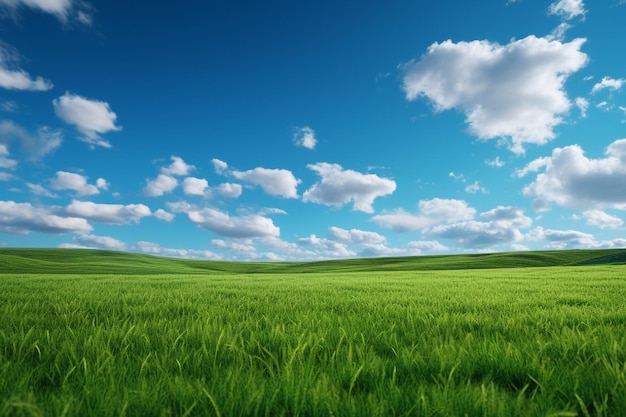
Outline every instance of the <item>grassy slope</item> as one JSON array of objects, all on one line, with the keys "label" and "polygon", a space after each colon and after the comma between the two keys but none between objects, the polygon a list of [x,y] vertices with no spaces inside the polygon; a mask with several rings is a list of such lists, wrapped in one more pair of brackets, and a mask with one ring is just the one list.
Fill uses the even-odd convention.
[{"label": "grassy slope", "polygon": [[626,264],[626,249],[516,252],[483,254],[354,259],[298,263],[265,263],[202,261],[160,257],[132,253],[98,250],[54,249],[30,249],[6,248],[0,250],[0,273],[67,273],[141,274],[200,273],[288,273],[393,271],[479,269],[591,265],[614,264]]}]

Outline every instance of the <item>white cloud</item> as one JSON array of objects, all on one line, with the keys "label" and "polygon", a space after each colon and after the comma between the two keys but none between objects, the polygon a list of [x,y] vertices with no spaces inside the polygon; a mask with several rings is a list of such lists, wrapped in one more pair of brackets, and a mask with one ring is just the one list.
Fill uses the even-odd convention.
[{"label": "white cloud", "polygon": [[53,87],[51,83],[39,77],[33,80],[28,73],[22,70],[10,70],[4,67],[4,63],[0,61],[0,87],[7,89],[38,91],[45,91],[49,90]]},{"label": "white cloud", "polygon": [[119,250],[124,250],[126,246],[124,242],[121,241],[108,236],[97,236],[89,234],[83,234],[76,236],[74,240],[83,247],[98,248],[104,249]]},{"label": "white cloud", "polygon": [[204,195],[207,193],[208,185],[208,180],[204,179],[192,177],[188,177],[184,179],[183,184],[182,183],[184,193],[188,195]]},{"label": "white cloud", "polygon": [[487,221],[477,221],[473,220],[451,224],[440,225],[429,228],[423,232],[434,235],[440,238],[453,240],[463,247],[471,249],[486,248],[496,245],[503,244],[509,244],[521,241],[524,236],[519,229],[531,226],[532,220],[524,215],[523,210],[515,207],[504,207],[500,206],[495,209],[480,214]]},{"label": "white cloud", "polygon": [[556,15],[566,20],[570,20],[578,16],[584,17],[586,13],[584,6],[583,0],[560,0],[553,3],[549,6],[548,13],[552,15]]},{"label": "white cloud", "polygon": [[[155,179],[151,180],[147,179],[143,192],[146,196],[157,197],[171,192],[179,185],[178,180],[173,176],[182,176],[187,175],[196,168],[186,163],[183,159],[177,156],[170,156],[171,162],[170,166],[161,167],[160,173]],[[204,191],[200,193],[200,189],[204,189],[208,187],[208,183],[206,180],[192,177],[188,177],[183,182],[183,186],[185,194],[202,195]]]},{"label": "white cloud", "polygon": [[454,43],[450,40],[432,44],[419,61],[410,61],[402,66],[404,73],[403,86],[408,100],[426,97],[433,102],[437,111],[455,109],[464,112],[471,133],[482,139],[509,138],[511,142],[511,150],[516,153],[523,153],[525,144],[543,144],[555,137],[553,128],[562,122],[561,116],[567,113],[571,106],[563,87],[568,76],[582,68],[587,62],[587,55],[579,51],[586,39],[576,39],[568,43],[530,36],[504,45],[484,41],[478,41]]},{"label": "white cloud", "polygon": [[519,177],[544,169],[536,177],[534,181],[524,188],[524,195],[537,197],[567,207],[585,209],[602,209],[607,208],[626,209],[626,139],[620,139],[607,146],[605,158],[591,159],[586,157],[582,148],[576,145],[553,149],[552,156],[536,159],[518,172]]},{"label": "white cloud", "polygon": [[55,16],[64,23],[71,19],[79,22],[85,25],[91,25],[92,19],[90,12],[90,4],[79,0],[0,0],[0,6],[8,7],[12,9],[16,9],[21,6],[41,11]]},{"label": "white cloud", "polygon": [[544,240],[548,242],[548,248],[553,249],[591,248],[595,248],[599,246],[593,235],[575,230],[554,230],[550,229],[546,230],[541,227],[537,227],[527,234],[528,239],[533,240]]},{"label": "white cloud", "polygon": [[70,217],[64,217],[54,214],[48,209],[35,207],[28,203],[17,203],[13,201],[0,201],[0,231],[5,233],[16,234],[26,234],[30,232],[38,232],[50,234],[59,234],[81,232],[89,232],[93,229],[84,218]]},{"label": "white cloud", "polygon": [[575,103],[579,110],[582,118],[586,118],[587,116],[587,111],[589,106],[589,102],[585,98],[579,97],[575,99]]},{"label": "white cloud", "polygon": [[582,215],[587,219],[587,224],[597,226],[603,229],[606,228],[610,228],[615,229],[620,228],[624,225],[624,221],[618,217],[612,216],[603,211],[599,210],[585,210]]},{"label": "white cloud", "polygon": [[73,200],[65,210],[67,214],[101,223],[120,225],[130,223],[138,223],[141,218],[152,215],[149,207],[142,204],[132,204],[128,205],[112,204],[101,204],[84,201]]},{"label": "white cloud", "polygon": [[57,198],[59,196],[51,192],[42,186],[38,184],[27,183],[24,185],[26,185],[30,192],[34,194],[35,195],[53,198]]},{"label": "white cloud", "polygon": [[407,244],[407,248],[414,250],[419,252],[417,253],[428,252],[437,252],[446,251],[449,249],[444,245],[435,240],[433,241],[412,241]]},{"label": "white cloud", "polygon": [[220,239],[214,239],[210,241],[213,246],[220,249],[225,249],[237,252],[244,253],[251,257],[256,258],[256,247],[249,243],[243,243],[239,241],[227,241]]},{"label": "white cloud", "polygon": [[[21,59],[20,54],[13,48],[6,43],[0,42],[0,87],[11,90],[42,91],[52,90],[53,84],[39,76],[34,78],[28,73],[16,66]],[[5,0],[0,0],[0,4]]]},{"label": "white cloud", "polygon": [[166,211],[162,209],[159,209],[154,212],[154,217],[158,219],[163,221],[170,222],[175,218],[175,215]]},{"label": "white cloud", "polygon": [[98,178],[96,181],[96,187],[103,190],[108,190],[109,184],[106,180],[102,178]]},{"label": "white cloud", "polygon": [[9,154],[9,152],[5,144],[0,144],[0,168],[9,169],[15,169],[17,166],[17,161],[12,159],[8,158]]},{"label": "white cloud", "polygon": [[594,94],[604,89],[608,89],[613,91],[621,89],[621,88],[626,81],[626,79],[615,79],[604,76],[601,81],[595,84],[592,88],[591,93]]},{"label": "white cloud", "polygon": [[56,190],[73,190],[79,195],[93,195],[99,193],[99,188],[106,188],[106,181],[101,178],[98,180],[100,186],[88,184],[87,177],[74,173],[62,171],[57,171],[55,178],[51,180],[51,187]]},{"label": "white cloud", "polygon": [[525,215],[523,209],[511,206],[498,206],[497,208],[481,213],[480,216],[492,222],[499,227],[505,227],[524,228],[532,226],[532,220]]},{"label": "white cloud", "polygon": [[259,167],[246,171],[233,171],[232,174],[235,178],[259,186],[268,194],[288,198],[298,198],[297,187],[301,181],[295,177],[291,171],[283,169],[269,169]]},{"label": "white cloud", "polygon": [[173,177],[163,174],[159,174],[156,179],[152,180],[146,180],[146,185],[143,191],[145,195],[153,197],[161,196],[174,190],[178,185],[178,181]]},{"label": "white cloud", "polygon": [[309,127],[306,126],[304,127],[297,128],[295,134],[294,132],[293,141],[296,145],[309,149],[315,149],[317,143],[317,139],[315,137],[315,132]]},{"label": "white cloud", "polygon": [[308,247],[312,247],[317,254],[323,257],[337,258],[352,257],[356,257],[356,252],[351,250],[343,243],[324,238],[320,238],[313,234],[305,238],[301,238],[298,240],[299,244]]},{"label": "white cloud", "polygon": [[220,255],[207,250],[179,249],[169,248],[165,248],[156,243],[144,241],[138,241],[133,246],[133,250],[154,255],[171,257],[199,259],[219,260],[222,258]]},{"label": "white cloud", "polygon": [[386,238],[378,233],[354,229],[348,230],[332,226],[328,230],[328,236],[331,240],[347,244],[372,245],[386,242]]},{"label": "white cloud", "polygon": [[0,43],[0,87],[10,90],[43,91],[51,90],[53,86],[51,82],[39,76],[34,78],[27,72],[15,65],[18,60],[19,54],[6,44]]},{"label": "white cloud", "polygon": [[222,183],[217,187],[217,191],[221,196],[229,198],[238,198],[242,193],[242,187],[240,184],[232,183]]},{"label": "white cloud", "polygon": [[259,216],[260,215],[277,214],[286,214],[288,213],[284,210],[277,208],[263,208],[258,211]]},{"label": "white cloud", "polygon": [[500,168],[504,166],[505,164],[504,162],[500,160],[499,156],[492,160],[485,160],[485,163],[489,166],[495,168]]},{"label": "white cloud", "polygon": [[172,163],[168,167],[164,167],[159,171],[163,174],[172,176],[174,175],[181,176],[185,176],[195,169],[195,167],[186,163],[183,159],[177,156],[171,156]]},{"label": "white cloud", "polygon": [[469,207],[465,201],[452,199],[442,199],[437,198],[430,200],[423,200],[418,203],[419,214],[411,214],[402,209],[395,210],[395,211],[374,216],[372,220],[380,226],[391,229],[398,232],[406,232],[424,228],[439,224],[472,219],[476,213],[475,209]]},{"label": "white cloud", "polygon": [[454,179],[462,182],[466,182],[466,180],[463,174],[457,174],[453,172],[451,172],[447,175],[450,177]]},{"label": "white cloud", "polygon": [[556,40],[563,41],[565,40],[565,36],[567,31],[573,27],[569,23],[563,22],[562,22],[551,32],[549,36],[547,36],[547,39],[552,40]]},{"label": "white cloud", "polygon": [[478,181],[476,181],[472,184],[468,185],[465,189],[466,192],[471,194],[475,194],[479,192],[480,192],[486,195],[487,191],[484,187],[481,187]]},{"label": "white cloud", "polygon": [[269,218],[254,214],[239,216],[231,216],[216,209],[210,208],[199,209],[191,208],[187,208],[187,214],[190,221],[203,229],[208,230],[222,236],[236,238],[248,238],[271,237],[279,236],[281,230],[274,225],[273,221]]},{"label": "white cloud", "polygon": [[215,158],[210,161],[213,165],[216,173],[220,174],[224,174],[226,172],[228,168],[228,164],[225,162]]},{"label": "white cloud", "polygon": [[359,251],[358,256],[361,257],[379,257],[402,256],[408,256],[421,254],[419,250],[410,248],[411,247],[403,248],[398,248],[388,247],[386,244],[380,243],[377,244],[367,245],[363,247],[363,249]]},{"label": "white cloud", "polygon": [[21,148],[27,155],[30,160],[40,160],[57,149],[62,144],[62,137],[60,131],[51,130],[46,127],[39,128],[35,134],[30,133],[20,126],[11,121],[5,120],[0,123],[0,144],[8,144],[16,139],[20,142]]},{"label": "white cloud", "polygon": [[373,212],[372,204],[376,198],[394,193],[397,184],[392,180],[380,177],[374,174],[364,174],[351,170],[344,170],[339,164],[318,163],[308,165],[308,168],[314,171],[322,178],[303,194],[303,201],[307,201],[339,207],[350,202],[353,202],[353,210],[369,213]]},{"label": "white cloud", "polygon": [[111,131],[118,131],[122,128],[116,125],[117,115],[113,112],[107,102],[89,99],[84,97],[67,92],[62,96],[53,100],[54,109],[57,116],[67,123],[75,126],[78,131],[86,136],[81,139],[90,144],[110,148],[111,146],[109,142],[101,138],[99,134],[104,134]]}]

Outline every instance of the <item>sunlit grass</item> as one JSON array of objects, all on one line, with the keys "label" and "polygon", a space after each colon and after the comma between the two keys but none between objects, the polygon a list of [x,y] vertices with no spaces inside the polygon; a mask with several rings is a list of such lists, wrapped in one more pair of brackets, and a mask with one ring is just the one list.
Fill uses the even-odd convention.
[{"label": "sunlit grass", "polygon": [[626,266],[507,269],[460,271],[235,275],[0,275],[0,416],[251,416],[370,416],[375,415],[462,416],[619,416],[626,408]]}]

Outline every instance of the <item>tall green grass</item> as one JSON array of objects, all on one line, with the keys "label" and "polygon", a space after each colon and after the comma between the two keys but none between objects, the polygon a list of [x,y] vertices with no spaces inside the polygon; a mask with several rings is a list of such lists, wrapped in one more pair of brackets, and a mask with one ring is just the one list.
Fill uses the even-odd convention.
[{"label": "tall green grass", "polygon": [[0,416],[15,416],[487,416],[615,416],[626,415],[626,266],[588,266],[458,271],[220,275],[0,274]]}]

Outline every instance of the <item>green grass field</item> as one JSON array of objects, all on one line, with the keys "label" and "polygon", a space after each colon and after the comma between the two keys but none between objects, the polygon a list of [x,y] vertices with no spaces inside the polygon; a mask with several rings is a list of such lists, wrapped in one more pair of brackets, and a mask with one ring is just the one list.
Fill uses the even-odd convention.
[{"label": "green grass field", "polygon": [[0,416],[497,416],[626,416],[626,251],[574,251],[336,261],[302,264],[243,264],[178,260],[104,251],[4,249],[0,251]]}]

